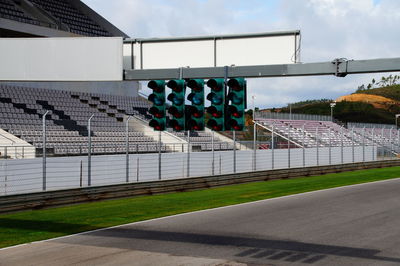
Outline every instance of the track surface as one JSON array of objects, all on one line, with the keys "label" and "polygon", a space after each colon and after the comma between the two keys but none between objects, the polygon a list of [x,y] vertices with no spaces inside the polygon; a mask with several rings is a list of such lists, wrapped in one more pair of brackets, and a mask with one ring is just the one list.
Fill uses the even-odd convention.
[{"label": "track surface", "polygon": [[174,265],[346,265],[400,265],[400,179],[384,181],[320,191],[232,206],[157,219],[40,242],[0,250],[0,265]]}]

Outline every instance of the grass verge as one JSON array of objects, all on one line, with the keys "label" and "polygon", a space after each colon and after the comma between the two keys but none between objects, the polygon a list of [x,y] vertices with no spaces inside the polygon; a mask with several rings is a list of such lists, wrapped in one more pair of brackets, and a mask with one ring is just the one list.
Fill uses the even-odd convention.
[{"label": "grass verge", "polygon": [[388,179],[400,177],[400,167],[386,168],[348,172],[318,176],[262,182],[258,182],[227,186],[203,190],[147,196],[87,203],[41,210],[27,211],[0,215],[0,247],[5,247],[23,243],[52,238],[95,229],[171,215],[199,210],[242,203],[323,189]]}]

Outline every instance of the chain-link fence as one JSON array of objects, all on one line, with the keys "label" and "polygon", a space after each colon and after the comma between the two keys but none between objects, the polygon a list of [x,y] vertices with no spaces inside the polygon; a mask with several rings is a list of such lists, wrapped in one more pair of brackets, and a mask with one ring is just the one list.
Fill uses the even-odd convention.
[{"label": "chain-link fence", "polygon": [[[64,156],[55,156],[44,140],[43,146],[33,152],[26,147],[0,147],[0,195],[20,194],[43,191],[115,184],[139,182],[234,173],[274,169],[292,168],[391,159],[397,154],[384,145],[365,141],[351,142],[335,142],[327,141],[333,145],[322,144],[317,141],[313,147],[292,143],[290,139],[285,139],[280,136],[274,136],[275,132],[270,132],[270,139],[259,141],[256,136],[253,141],[211,142],[165,143],[154,141],[150,143],[140,143],[137,139],[131,140],[128,134],[124,144],[117,142],[113,143],[113,138],[109,138],[110,146],[104,146],[103,142],[88,141],[81,149],[82,153]],[[121,137],[119,133],[117,139]]]}]

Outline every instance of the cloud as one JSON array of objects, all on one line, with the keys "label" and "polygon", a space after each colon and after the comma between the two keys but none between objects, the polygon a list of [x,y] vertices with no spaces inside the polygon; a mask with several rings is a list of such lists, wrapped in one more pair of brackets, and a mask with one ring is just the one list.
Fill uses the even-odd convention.
[{"label": "cloud", "polygon": [[[400,1],[396,0],[271,0],[171,0],[167,1],[159,0],[117,0],[113,1],[97,0],[83,0],[91,7],[132,37],[159,37],[205,35],[242,33],[300,29],[302,33],[302,39],[301,58],[303,62],[311,62],[330,61],[336,58],[360,59],[394,57],[399,57],[398,47],[400,37],[397,33],[400,22]],[[334,98],[354,91],[360,85],[368,82],[373,78],[380,78],[381,74],[370,74],[366,75],[349,75],[345,78],[327,77],[280,78],[258,79],[249,79],[248,86],[250,96],[256,95],[256,106],[263,107],[276,107],[300,100],[323,98]]]}]

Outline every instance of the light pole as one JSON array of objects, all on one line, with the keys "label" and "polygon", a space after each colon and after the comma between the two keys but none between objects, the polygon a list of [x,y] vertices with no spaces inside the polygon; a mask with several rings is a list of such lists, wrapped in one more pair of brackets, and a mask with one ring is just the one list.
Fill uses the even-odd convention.
[{"label": "light pole", "polygon": [[400,114],[396,114],[395,116],[395,120],[396,130],[398,128],[398,124],[397,121],[400,116]]},{"label": "light pole", "polygon": [[335,101],[331,103],[330,102],[331,114],[331,122],[333,122],[333,109],[336,105],[336,101]]},{"label": "light pole", "polygon": [[254,95],[252,95],[252,103],[253,107],[252,105],[253,109],[253,120],[255,121],[256,120],[255,117],[255,100],[256,96]]},{"label": "light pole", "polygon": [[257,146],[256,148],[257,136],[257,127],[255,117],[255,95],[252,95],[253,113],[253,171],[257,170],[256,169],[256,154]]}]

